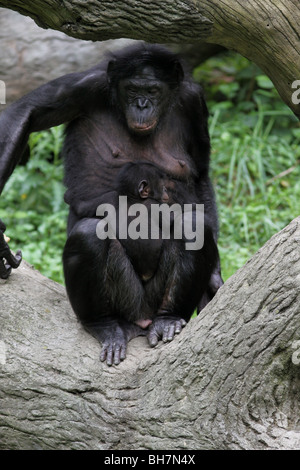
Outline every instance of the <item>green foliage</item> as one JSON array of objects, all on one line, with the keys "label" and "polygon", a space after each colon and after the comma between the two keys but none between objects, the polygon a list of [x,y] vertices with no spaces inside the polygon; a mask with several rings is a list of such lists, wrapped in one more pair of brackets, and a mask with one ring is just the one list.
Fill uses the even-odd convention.
[{"label": "green foliage", "polygon": [[63,125],[48,131],[31,134],[29,142],[31,157],[26,166],[18,166],[6,185],[0,200],[0,219],[4,220],[8,228],[7,233],[11,240],[10,245],[13,250],[22,249],[23,257],[45,275],[59,282],[63,283],[61,256],[66,237],[67,208],[63,198],[65,189],[62,183],[63,177],[63,166],[60,157],[60,151],[63,139]]},{"label": "green foliage", "polygon": [[[212,141],[211,174],[216,192],[220,222],[219,246],[224,278],[226,279],[247,261],[271,236],[300,214],[300,125],[289,109],[283,104],[271,82],[256,65],[236,54],[226,53],[221,56],[212,58],[195,70],[194,77],[203,84],[210,112],[210,130]],[[63,284],[61,256],[66,237],[67,206],[64,202],[63,170],[60,153],[63,137],[63,126],[48,131],[32,134],[30,138],[31,157],[26,167],[18,167],[8,182],[0,202],[0,216],[8,226],[7,234],[11,237],[10,247],[14,250],[21,248],[26,259],[45,275]]]},{"label": "green foliage", "polygon": [[205,91],[208,90],[208,105],[211,113],[210,128],[212,143],[211,174],[216,192],[220,222],[219,246],[224,278],[226,279],[240,267],[275,233],[284,227],[294,218],[300,214],[300,132],[299,123],[290,110],[282,102],[271,81],[253,64],[242,57],[229,53],[220,58],[213,58],[205,63],[204,68],[195,70],[195,79],[201,77]]}]

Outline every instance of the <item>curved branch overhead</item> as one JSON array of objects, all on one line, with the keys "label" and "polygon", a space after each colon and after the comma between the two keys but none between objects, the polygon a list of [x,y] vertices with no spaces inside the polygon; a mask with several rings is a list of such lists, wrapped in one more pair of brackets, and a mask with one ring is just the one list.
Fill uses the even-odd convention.
[{"label": "curved branch overhead", "polygon": [[126,1],[120,0],[99,0],[88,2],[84,0],[66,1],[68,0],[35,1],[31,0],[27,2],[18,0],[13,2],[1,1],[0,6],[16,10],[34,19],[38,25],[44,28],[57,29],[71,36],[83,39],[102,40],[124,37],[135,39],[144,39],[146,34],[148,42],[157,42],[158,35],[161,42],[194,42],[195,38],[206,37],[212,32],[212,21],[205,17],[197,6],[197,2],[176,0],[154,1],[140,0],[142,1],[130,0]]},{"label": "curved branch overhead", "polygon": [[128,357],[120,366],[108,367],[99,361],[99,343],[82,329],[71,310],[63,287],[47,279],[24,263],[5,283],[5,290],[1,284],[0,391],[0,448],[5,449],[191,449],[300,449],[299,417],[300,413],[299,344],[300,321],[299,316],[300,294],[300,218],[297,218],[283,230],[271,238],[244,267],[229,279],[199,316],[191,321],[173,342],[151,349],[144,338],[137,338],[129,343]]},{"label": "curved branch overhead", "polygon": [[300,39],[299,35],[300,9],[298,0],[279,0],[275,2],[268,0],[264,2],[253,0],[245,2],[241,0],[167,0],[163,1],[133,0],[95,0],[91,1],[79,0],[0,0],[0,6],[15,10],[34,19],[39,26],[59,30],[70,36],[88,40],[101,41],[108,39],[121,38],[143,39],[149,42],[173,43],[196,43],[202,41],[218,44],[240,53],[260,66],[265,73],[270,77],[282,98],[298,117],[300,117],[300,104],[292,102],[293,82],[300,79]]}]

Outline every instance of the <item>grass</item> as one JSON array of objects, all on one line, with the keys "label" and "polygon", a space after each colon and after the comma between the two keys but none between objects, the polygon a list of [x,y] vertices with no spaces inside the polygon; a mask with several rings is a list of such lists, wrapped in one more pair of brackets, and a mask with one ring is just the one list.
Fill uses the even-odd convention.
[{"label": "grass", "polygon": [[62,183],[63,177],[63,165],[59,155],[63,139],[63,125],[49,131],[31,134],[29,143],[30,147],[31,157],[27,165],[17,167],[6,185],[0,200],[0,219],[4,220],[7,226],[7,233],[11,239],[10,245],[13,250],[20,248],[23,254],[23,258],[46,276],[63,284],[62,262],[61,258],[66,236],[66,223],[68,210],[63,198],[65,189]]},{"label": "grass", "polygon": [[[278,115],[282,119],[284,112],[279,115],[275,112],[258,110],[252,125],[249,125],[248,116],[242,114],[236,115],[234,119],[228,120],[222,110],[215,109],[210,126],[212,142],[211,174],[216,193],[220,222],[219,248],[224,279],[228,278],[252,256],[272,235],[280,230],[300,214],[300,168],[299,164],[300,154],[300,132],[292,132],[281,135],[274,130]],[[290,111],[286,109],[286,115],[293,119]]]}]

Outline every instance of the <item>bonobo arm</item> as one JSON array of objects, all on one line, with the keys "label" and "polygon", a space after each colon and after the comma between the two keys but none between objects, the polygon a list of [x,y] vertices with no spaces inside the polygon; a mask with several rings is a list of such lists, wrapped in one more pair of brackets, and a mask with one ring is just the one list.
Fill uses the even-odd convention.
[{"label": "bonobo arm", "polygon": [[[0,114],[0,194],[5,184],[24,152],[30,132],[43,130],[72,120],[81,115],[89,107],[100,101],[106,86],[106,73],[104,67],[96,66],[84,72],[69,74],[54,80],[36,89],[15,102]],[[6,226],[0,220],[0,278],[8,278],[12,268],[17,268],[21,261],[21,252],[17,252],[15,258],[11,253],[3,235]]]},{"label": "bonobo arm", "polygon": [[23,153],[30,133],[46,129],[72,120],[79,116],[88,108],[101,100],[101,95],[104,91],[106,86],[106,73],[103,67],[97,66],[83,72],[69,74],[54,80],[29,93],[3,111],[0,116],[0,193]]}]

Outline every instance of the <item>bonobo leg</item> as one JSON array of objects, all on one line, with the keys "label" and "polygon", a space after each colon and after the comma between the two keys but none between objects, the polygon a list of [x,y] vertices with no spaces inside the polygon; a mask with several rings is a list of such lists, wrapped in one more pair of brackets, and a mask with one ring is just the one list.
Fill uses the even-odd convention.
[{"label": "bonobo leg", "polygon": [[221,269],[219,255],[217,248],[218,236],[218,218],[213,187],[208,175],[201,177],[201,184],[197,185],[196,191],[200,201],[204,204],[205,210],[205,219],[206,233],[210,230],[216,247],[217,255],[215,266],[213,270],[206,290],[202,296],[197,308],[197,313],[199,313],[212,299],[220,287],[224,284],[221,273]]},{"label": "bonobo leg", "polygon": [[224,282],[221,275],[220,261],[218,256],[217,264],[212,273],[208,284],[207,290],[205,291],[198,304],[197,310],[197,314],[199,314],[202,309],[210,302]]},{"label": "bonobo leg", "polygon": [[101,361],[106,361],[108,365],[118,364],[126,357],[126,349],[128,341],[139,335],[145,335],[145,331],[133,322],[139,319],[143,306],[143,287],[131,264],[118,240],[100,240],[95,233],[99,219],[81,219],[71,231],[65,246],[63,257],[64,270],[67,292],[74,311],[86,329],[102,343]]},{"label": "bonobo leg", "polygon": [[15,257],[10,250],[8,245],[6,241],[5,242],[4,232],[6,228],[5,224],[0,220],[0,279],[6,279],[9,277],[12,268],[16,268],[20,265],[22,258],[22,254],[20,250],[17,251]]},{"label": "bonobo leg", "polygon": [[[186,250],[184,242],[176,240],[173,241],[169,240],[164,244],[162,258],[156,276],[145,286],[147,299],[151,306],[154,307],[153,302],[151,305],[151,299],[161,299],[160,303],[157,307],[157,314],[149,328],[148,339],[150,345],[155,346],[161,338],[164,342],[173,340],[174,336],[180,332],[190,318],[199,303],[207,288],[213,270],[217,260],[217,248],[210,231],[206,229],[204,245],[201,250]],[[162,293],[161,286],[165,286]]]}]

